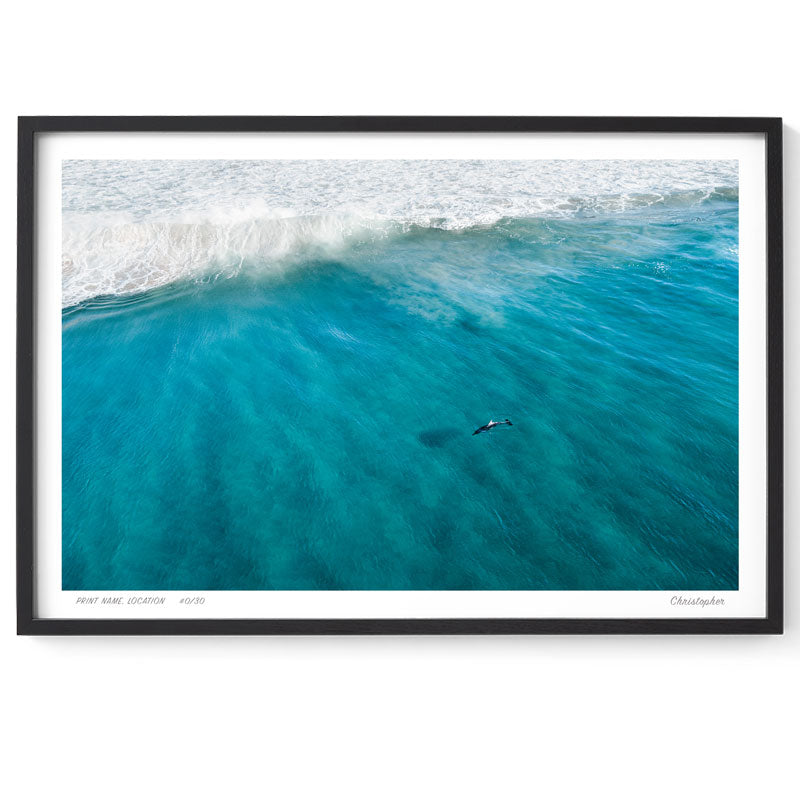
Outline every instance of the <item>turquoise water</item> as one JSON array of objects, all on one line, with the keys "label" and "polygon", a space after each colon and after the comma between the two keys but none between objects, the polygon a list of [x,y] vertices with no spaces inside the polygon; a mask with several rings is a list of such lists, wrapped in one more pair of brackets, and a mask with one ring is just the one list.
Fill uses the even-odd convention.
[{"label": "turquoise water", "polygon": [[[307,253],[276,273],[252,260],[232,279],[178,282],[142,293],[90,299],[63,311],[63,588],[84,590],[211,589],[736,589],[738,577],[738,203],[722,194],[697,203],[658,204],[622,212],[544,219],[510,219],[460,230],[417,228],[343,248],[335,256]],[[514,424],[472,437],[478,425],[508,417]]]}]

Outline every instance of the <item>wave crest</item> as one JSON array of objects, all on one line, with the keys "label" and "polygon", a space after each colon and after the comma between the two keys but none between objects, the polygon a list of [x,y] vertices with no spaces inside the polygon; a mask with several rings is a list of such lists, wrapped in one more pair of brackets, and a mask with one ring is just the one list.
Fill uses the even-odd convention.
[{"label": "wave crest", "polygon": [[733,187],[675,192],[670,194],[651,193],[590,197],[528,198],[524,204],[490,206],[456,203],[445,209],[418,208],[405,210],[401,216],[370,216],[356,212],[296,215],[288,211],[267,212],[250,208],[246,214],[220,210],[213,216],[195,220],[135,221],[117,216],[100,219],[93,215],[64,215],[62,231],[62,307],[68,307],[100,295],[123,295],[154,289],[179,280],[235,277],[250,263],[279,273],[298,258],[330,255],[355,242],[371,241],[418,228],[457,230],[493,225],[506,218],[561,218],[623,212],[654,205],[694,206],[716,196],[736,200],[738,192]]},{"label": "wave crest", "polygon": [[185,278],[234,277],[248,262],[272,263],[276,268],[290,256],[320,252],[333,252],[355,237],[384,235],[384,225],[377,221],[368,222],[355,217],[334,214],[302,217],[258,218],[233,222],[131,222],[97,227],[64,225],[62,256],[62,302],[65,307],[97,295],[139,292]]}]

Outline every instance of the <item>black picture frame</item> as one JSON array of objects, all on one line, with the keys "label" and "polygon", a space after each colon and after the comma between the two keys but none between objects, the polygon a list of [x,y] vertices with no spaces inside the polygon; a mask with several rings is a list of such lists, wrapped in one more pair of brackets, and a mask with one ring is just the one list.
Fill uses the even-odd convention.
[{"label": "black picture frame", "polygon": [[[775,634],[783,632],[783,339],[782,122],[780,118],[655,117],[412,117],[397,116],[301,117],[220,116],[168,117],[39,116],[18,118],[17,414],[17,627],[18,634],[60,635],[231,635],[485,634]],[[616,619],[535,618],[527,619],[61,619],[35,618],[35,551],[36,517],[35,475],[36,397],[35,143],[37,135],[54,132],[87,133],[119,132],[228,133],[288,132],[293,133],[586,133],[763,134],[766,151],[767,324],[767,613],[764,618]]]}]

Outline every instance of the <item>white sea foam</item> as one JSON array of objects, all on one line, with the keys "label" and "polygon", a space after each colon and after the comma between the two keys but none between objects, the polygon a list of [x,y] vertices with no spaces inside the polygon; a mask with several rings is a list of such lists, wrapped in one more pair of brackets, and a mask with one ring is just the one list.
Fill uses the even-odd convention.
[{"label": "white sea foam", "polygon": [[235,274],[246,264],[258,263],[277,269],[292,255],[317,249],[336,250],[351,241],[383,236],[417,226],[456,229],[492,224],[504,218],[559,217],[590,213],[612,213],[677,198],[696,203],[716,190],[736,191],[739,165],[734,161],[595,161],[332,160],[272,161],[64,161],[62,177],[62,300],[65,307],[97,295],[137,292],[185,278]]}]

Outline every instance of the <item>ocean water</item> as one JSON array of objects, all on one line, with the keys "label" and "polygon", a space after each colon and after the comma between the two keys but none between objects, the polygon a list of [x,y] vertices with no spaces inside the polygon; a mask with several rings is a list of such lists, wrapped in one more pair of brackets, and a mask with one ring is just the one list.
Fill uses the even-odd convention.
[{"label": "ocean water", "polygon": [[[721,590],[738,586],[738,186],[736,162],[72,162],[63,170],[63,588],[90,590],[336,589]],[[484,422],[508,417],[514,425],[472,436]]]}]

